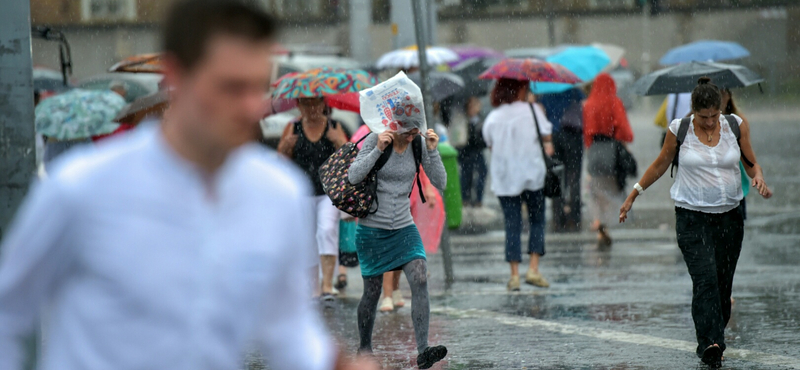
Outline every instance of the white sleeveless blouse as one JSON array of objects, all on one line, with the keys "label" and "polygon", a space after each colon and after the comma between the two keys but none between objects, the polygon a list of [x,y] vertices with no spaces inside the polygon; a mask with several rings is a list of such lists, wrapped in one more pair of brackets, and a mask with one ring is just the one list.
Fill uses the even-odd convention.
[{"label": "white sleeveless blouse", "polygon": [[[692,122],[681,147],[679,157],[679,166],[676,170],[675,180],[671,190],[671,196],[677,207],[707,213],[724,213],[738,207],[743,195],[739,165],[741,154],[737,141],[725,117],[720,115],[721,137],[719,143],[714,147],[708,146],[695,135]],[[677,135],[681,120],[677,119],[669,124],[669,129],[673,134]],[[742,119],[733,114],[741,126]]]}]

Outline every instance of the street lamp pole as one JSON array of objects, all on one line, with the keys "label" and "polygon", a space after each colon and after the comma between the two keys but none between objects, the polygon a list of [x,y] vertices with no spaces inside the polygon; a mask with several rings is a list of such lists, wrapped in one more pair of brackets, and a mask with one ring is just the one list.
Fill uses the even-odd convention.
[{"label": "street lamp pole", "polygon": [[[421,80],[421,88],[423,96],[426,123],[434,125],[434,120],[430,90],[429,69],[426,50],[427,48],[427,40],[425,32],[425,26],[427,19],[423,5],[421,0],[411,0],[414,19],[415,30],[419,62],[419,68]],[[448,231],[445,226],[440,245],[442,251],[445,274],[445,283],[448,288],[452,285],[454,278],[452,259],[452,254],[450,246]]]},{"label": "street lamp pole", "polygon": [[0,232],[0,241],[5,236],[8,225],[25,195],[28,187],[35,173],[35,142],[32,70],[30,12],[30,0],[5,0],[0,17],[0,50],[4,50],[0,55],[0,152],[2,156],[0,160]]}]

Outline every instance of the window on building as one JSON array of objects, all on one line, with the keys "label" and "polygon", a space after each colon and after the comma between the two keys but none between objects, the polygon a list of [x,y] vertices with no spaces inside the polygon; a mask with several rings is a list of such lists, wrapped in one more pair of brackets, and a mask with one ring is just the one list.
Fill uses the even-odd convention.
[{"label": "window on building", "polygon": [[82,19],[85,21],[107,21],[130,20],[135,20],[137,13],[137,0],[82,0]]}]

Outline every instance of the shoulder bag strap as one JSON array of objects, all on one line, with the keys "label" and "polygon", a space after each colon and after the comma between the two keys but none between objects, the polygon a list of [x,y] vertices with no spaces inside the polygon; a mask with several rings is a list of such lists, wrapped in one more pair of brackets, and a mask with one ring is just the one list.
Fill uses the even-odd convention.
[{"label": "shoulder bag strap", "polygon": [[670,177],[674,177],[674,168],[679,165],[679,155],[680,149],[683,143],[688,132],[691,121],[691,116],[689,117],[685,117],[681,119],[680,125],[676,136],[677,142],[676,148],[676,152],[672,162],[670,173]]},{"label": "shoulder bag strap", "polygon": [[[412,143],[412,150],[414,158],[416,172],[415,176],[419,194],[421,199],[422,203],[426,203],[426,199],[424,195],[420,178],[420,169],[422,158],[422,136],[417,136]],[[410,192],[409,197],[410,199],[411,194]]]},{"label": "shoulder bag strap", "polygon": [[531,111],[533,115],[534,121],[534,125],[536,129],[538,137],[539,144],[541,151],[543,159],[545,162],[547,168],[547,156],[544,147],[541,133],[540,131],[538,119],[533,103],[531,104],[530,105]]}]

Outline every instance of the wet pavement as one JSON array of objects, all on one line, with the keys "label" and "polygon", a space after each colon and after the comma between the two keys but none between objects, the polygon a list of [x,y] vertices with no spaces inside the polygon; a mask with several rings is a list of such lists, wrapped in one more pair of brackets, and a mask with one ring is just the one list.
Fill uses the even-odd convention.
[{"label": "wet pavement", "polygon": [[[599,250],[592,234],[547,234],[547,254],[542,261],[541,272],[552,282],[549,290],[525,285],[519,293],[507,293],[508,266],[503,260],[503,232],[499,230],[477,233],[464,230],[452,236],[456,282],[447,290],[444,283],[441,255],[429,255],[431,306],[430,343],[447,345],[450,354],[433,369],[687,369],[704,368],[694,354],[695,342],[690,308],[691,281],[675,241],[673,208],[667,192],[672,181],[666,176],[636,203],[637,214],[633,222],[612,230],[616,242],[610,250]],[[749,219],[746,223],[745,241],[734,284],[735,305],[726,336],[728,347],[724,369],[800,369],[800,177],[797,172],[800,147],[796,142],[798,111],[753,111],[749,116],[754,128],[753,140],[767,179],[777,196],[767,202],[753,193],[748,198]],[[378,314],[373,338],[375,354],[386,369],[415,369],[415,346],[410,315],[410,296],[405,286],[406,306],[390,314]],[[330,329],[350,354],[357,350],[356,309],[362,288],[357,269],[349,272],[350,285],[331,309],[322,310]],[[652,126],[652,115],[631,113],[631,119],[638,141],[631,147],[642,169],[656,156],[659,129]]]}]

